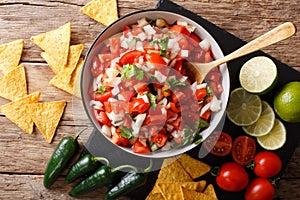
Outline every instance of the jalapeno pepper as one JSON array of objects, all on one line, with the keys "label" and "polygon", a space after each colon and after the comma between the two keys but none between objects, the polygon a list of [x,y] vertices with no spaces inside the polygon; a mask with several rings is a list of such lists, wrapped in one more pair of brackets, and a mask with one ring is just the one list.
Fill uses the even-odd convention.
[{"label": "jalapeno pepper", "polygon": [[78,148],[78,144],[77,139],[79,136],[85,129],[75,135],[75,137],[67,136],[62,139],[57,146],[52,155],[47,165],[44,176],[44,180],[43,183],[45,188],[49,188],[55,181],[63,170],[64,170],[67,165],[69,161],[73,156],[77,150]]},{"label": "jalapeno pepper", "polygon": [[108,165],[108,161],[106,158],[100,157],[94,157],[94,156],[90,154],[85,154],[87,155],[82,156],[71,168],[66,176],[65,181],[68,183],[70,183],[74,181],[78,178],[82,176],[87,175],[97,170],[97,169],[100,165],[101,164],[98,162],[102,160],[106,162],[106,165]]},{"label": "jalapeno pepper", "polygon": [[152,166],[152,159],[148,168],[141,172],[142,171],[139,172],[135,170],[132,170],[129,172],[123,177],[122,178],[119,183],[106,192],[105,196],[105,200],[109,200],[114,199],[120,196],[127,194],[132,191],[142,186],[146,183],[147,179],[147,173],[151,170]]},{"label": "jalapeno pepper", "polygon": [[78,184],[74,187],[72,189],[69,193],[69,195],[74,197],[77,196],[90,192],[98,188],[103,187],[110,186],[112,183],[114,175],[117,171],[122,169],[125,168],[129,168],[136,169],[136,168],[130,165],[124,165],[111,169],[108,165],[104,165],[99,168],[91,175]]}]

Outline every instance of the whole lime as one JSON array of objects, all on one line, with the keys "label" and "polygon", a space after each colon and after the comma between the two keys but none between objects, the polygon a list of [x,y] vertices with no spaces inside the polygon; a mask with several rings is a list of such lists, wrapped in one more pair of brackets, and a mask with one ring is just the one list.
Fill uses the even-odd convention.
[{"label": "whole lime", "polygon": [[274,102],[274,109],[278,116],[285,121],[294,123],[299,122],[300,122],[300,82],[298,81],[294,81],[288,83],[283,86],[279,92],[275,95]]}]

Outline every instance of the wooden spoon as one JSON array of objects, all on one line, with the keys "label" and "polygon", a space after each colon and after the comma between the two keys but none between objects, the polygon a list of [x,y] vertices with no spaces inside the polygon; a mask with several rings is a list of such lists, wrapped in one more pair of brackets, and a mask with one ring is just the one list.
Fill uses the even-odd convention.
[{"label": "wooden spoon", "polygon": [[248,43],[231,53],[224,57],[214,61],[207,63],[184,62],[186,67],[188,76],[195,78],[193,81],[197,81],[198,84],[203,82],[204,79],[211,69],[224,63],[243,56],[273,44],[288,38],[295,34],[296,30],[295,26],[291,22],[287,22],[282,24],[261,36],[255,39]]}]

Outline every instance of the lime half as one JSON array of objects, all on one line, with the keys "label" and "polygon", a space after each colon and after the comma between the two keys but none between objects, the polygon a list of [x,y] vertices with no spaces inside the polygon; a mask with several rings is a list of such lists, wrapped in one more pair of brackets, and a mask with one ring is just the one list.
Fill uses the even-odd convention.
[{"label": "lime half", "polygon": [[260,145],[262,147],[267,150],[275,150],[280,148],[285,144],[286,140],[286,130],[284,125],[280,120],[276,119],[275,120],[275,121],[273,129],[266,135],[257,137],[257,141]]},{"label": "lime half", "polygon": [[262,106],[260,98],[258,95],[251,94],[242,88],[237,88],[231,92],[230,97],[228,104],[227,111],[227,117],[235,124],[239,126],[248,126],[254,124],[259,118],[261,114],[262,110]]},{"label": "lime half", "polygon": [[272,129],[274,125],[275,118],[275,114],[272,108],[267,102],[263,101],[262,102],[262,111],[260,116],[258,120],[253,124],[249,126],[246,126],[242,127],[245,132],[249,135],[254,136],[262,136],[268,134]]},{"label": "lime half", "polygon": [[275,84],[277,77],[277,68],[275,64],[270,58],[263,56],[257,56],[247,61],[242,67],[240,71],[239,77],[241,86],[247,91],[251,93],[259,94],[263,94],[268,92]]}]

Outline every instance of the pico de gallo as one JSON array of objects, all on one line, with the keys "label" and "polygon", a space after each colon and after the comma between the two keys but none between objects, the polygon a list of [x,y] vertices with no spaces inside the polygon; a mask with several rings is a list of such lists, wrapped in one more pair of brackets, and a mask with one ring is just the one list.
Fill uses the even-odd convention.
[{"label": "pico de gallo", "polygon": [[201,142],[201,131],[209,126],[211,113],[221,110],[220,96],[223,90],[221,82],[222,76],[218,68],[211,71],[206,78],[206,82],[199,84],[190,80],[183,64],[184,60],[199,62],[209,62],[214,60],[208,40],[199,38],[194,32],[196,28],[182,21],[178,21],[171,25],[163,19],[150,20],[143,18],[133,25],[125,26],[122,32],[110,38],[98,47],[98,52],[91,65],[91,72],[94,77],[89,90],[91,98],[90,104],[95,118],[101,126],[101,132],[111,139],[114,144],[131,148],[136,153],[148,153],[158,150],[167,150],[189,144],[193,142]]}]

